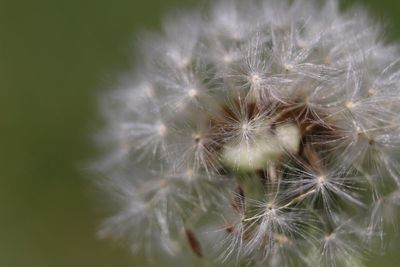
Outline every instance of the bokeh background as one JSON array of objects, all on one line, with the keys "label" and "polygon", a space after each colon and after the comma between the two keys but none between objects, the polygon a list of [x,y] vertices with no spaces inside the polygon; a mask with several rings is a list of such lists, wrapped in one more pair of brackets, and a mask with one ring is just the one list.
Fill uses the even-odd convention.
[{"label": "bokeh background", "polygon": [[[121,72],[126,71],[134,60],[132,50],[136,34],[144,28],[157,30],[164,13],[172,9],[193,5],[197,1],[159,0],[146,1],[128,0],[0,0],[0,267],[124,267],[145,265],[139,256],[132,256],[125,250],[105,241],[96,239],[96,233],[101,217],[86,165],[97,154],[91,138],[99,125],[99,119],[96,107],[97,96],[100,91],[113,85]],[[400,42],[400,0],[352,0],[344,4],[366,3],[375,17],[391,25],[388,29],[388,37]],[[386,255],[373,257],[369,266],[389,267],[400,266],[400,239],[394,237]]]}]

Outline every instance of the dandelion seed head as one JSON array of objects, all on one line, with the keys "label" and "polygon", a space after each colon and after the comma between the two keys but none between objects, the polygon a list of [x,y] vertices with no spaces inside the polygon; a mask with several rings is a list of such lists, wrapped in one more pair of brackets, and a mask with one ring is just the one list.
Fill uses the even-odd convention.
[{"label": "dandelion seed head", "polygon": [[190,256],[205,258],[209,261],[231,265],[284,267],[295,266],[360,266],[377,246],[384,251],[387,227],[396,227],[396,215],[400,206],[400,56],[397,43],[389,45],[382,37],[383,29],[360,7],[340,11],[337,0],[316,1],[300,0],[216,0],[204,8],[175,12],[164,20],[160,33],[144,33],[139,44],[138,62],[133,73],[128,71],[115,90],[111,90],[101,99],[101,111],[107,127],[95,138],[104,150],[103,156],[94,165],[94,169],[102,177],[98,183],[111,207],[111,215],[104,222],[98,236],[122,241],[136,253],[146,252],[150,259],[156,253],[191,266]]}]

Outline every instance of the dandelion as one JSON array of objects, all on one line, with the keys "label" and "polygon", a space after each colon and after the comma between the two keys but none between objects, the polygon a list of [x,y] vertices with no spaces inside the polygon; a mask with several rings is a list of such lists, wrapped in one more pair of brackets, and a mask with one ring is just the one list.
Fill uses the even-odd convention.
[{"label": "dandelion", "polygon": [[359,8],[339,12],[337,0],[327,0],[322,4],[316,1],[256,0],[217,0],[202,11],[175,13],[165,21],[162,33],[145,35],[139,47],[140,61],[135,69],[135,75],[104,96],[101,107],[107,126],[98,139],[105,152],[95,165],[95,169],[102,177],[97,184],[106,194],[105,203],[111,203],[111,216],[104,221],[99,236],[124,242],[136,253],[147,253],[148,258],[162,257],[191,266],[196,262],[208,266],[224,265],[233,266],[362,266],[372,251],[384,250],[388,241],[385,234],[389,227],[395,227],[400,201],[400,55],[396,45],[388,46],[382,39],[382,28],[371,21],[365,11]]}]

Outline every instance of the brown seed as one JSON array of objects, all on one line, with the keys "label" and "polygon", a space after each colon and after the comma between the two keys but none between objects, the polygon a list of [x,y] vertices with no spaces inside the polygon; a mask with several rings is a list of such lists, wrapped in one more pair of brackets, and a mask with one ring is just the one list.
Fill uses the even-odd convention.
[{"label": "brown seed", "polygon": [[226,232],[230,234],[234,232],[234,227],[231,223],[227,222],[224,223],[224,227],[226,231]]},{"label": "brown seed", "polygon": [[185,234],[189,243],[190,246],[193,252],[200,258],[204,257],[203,256],[201,246],[198,240],[193,232],[189,229],[185,228]]},{"label": "brown seed", "polygon": [[235,191],[232,197],[231,204],[234,209],[239,215],[243,216],[245,213],[245,197],[244,190],[239,186],[238,186]]}]

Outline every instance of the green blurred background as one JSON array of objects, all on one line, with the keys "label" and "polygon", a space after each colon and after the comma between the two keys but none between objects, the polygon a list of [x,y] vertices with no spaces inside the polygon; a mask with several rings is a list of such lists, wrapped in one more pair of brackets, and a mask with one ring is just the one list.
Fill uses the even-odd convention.
[{"label": "green blurred background", "polygon": [[[123,249],[116,247],[109,242],[96,240],[96,230],[101,218],[84,164],[96,154],[91,138],[98,124],[98,117],[96,109],[96,98],[99,91],[112,85],[120,72],[128,69],[132,60],[132,48],[135,34],[143,28],[158,29],[163,13],[172,8],[189,6],[197,1],[159,0],[148,1],[126,0],[0,0],[0,267],[72,267],[141,266],[141,258],[133,256]],[[367,3],[374,15],[391,24],[389,36],[400,41],[400,2],[396,0],[350,1]],[[374,257],[369,266],[398,266],[400,241],[395,241],[385,256]]]}]

